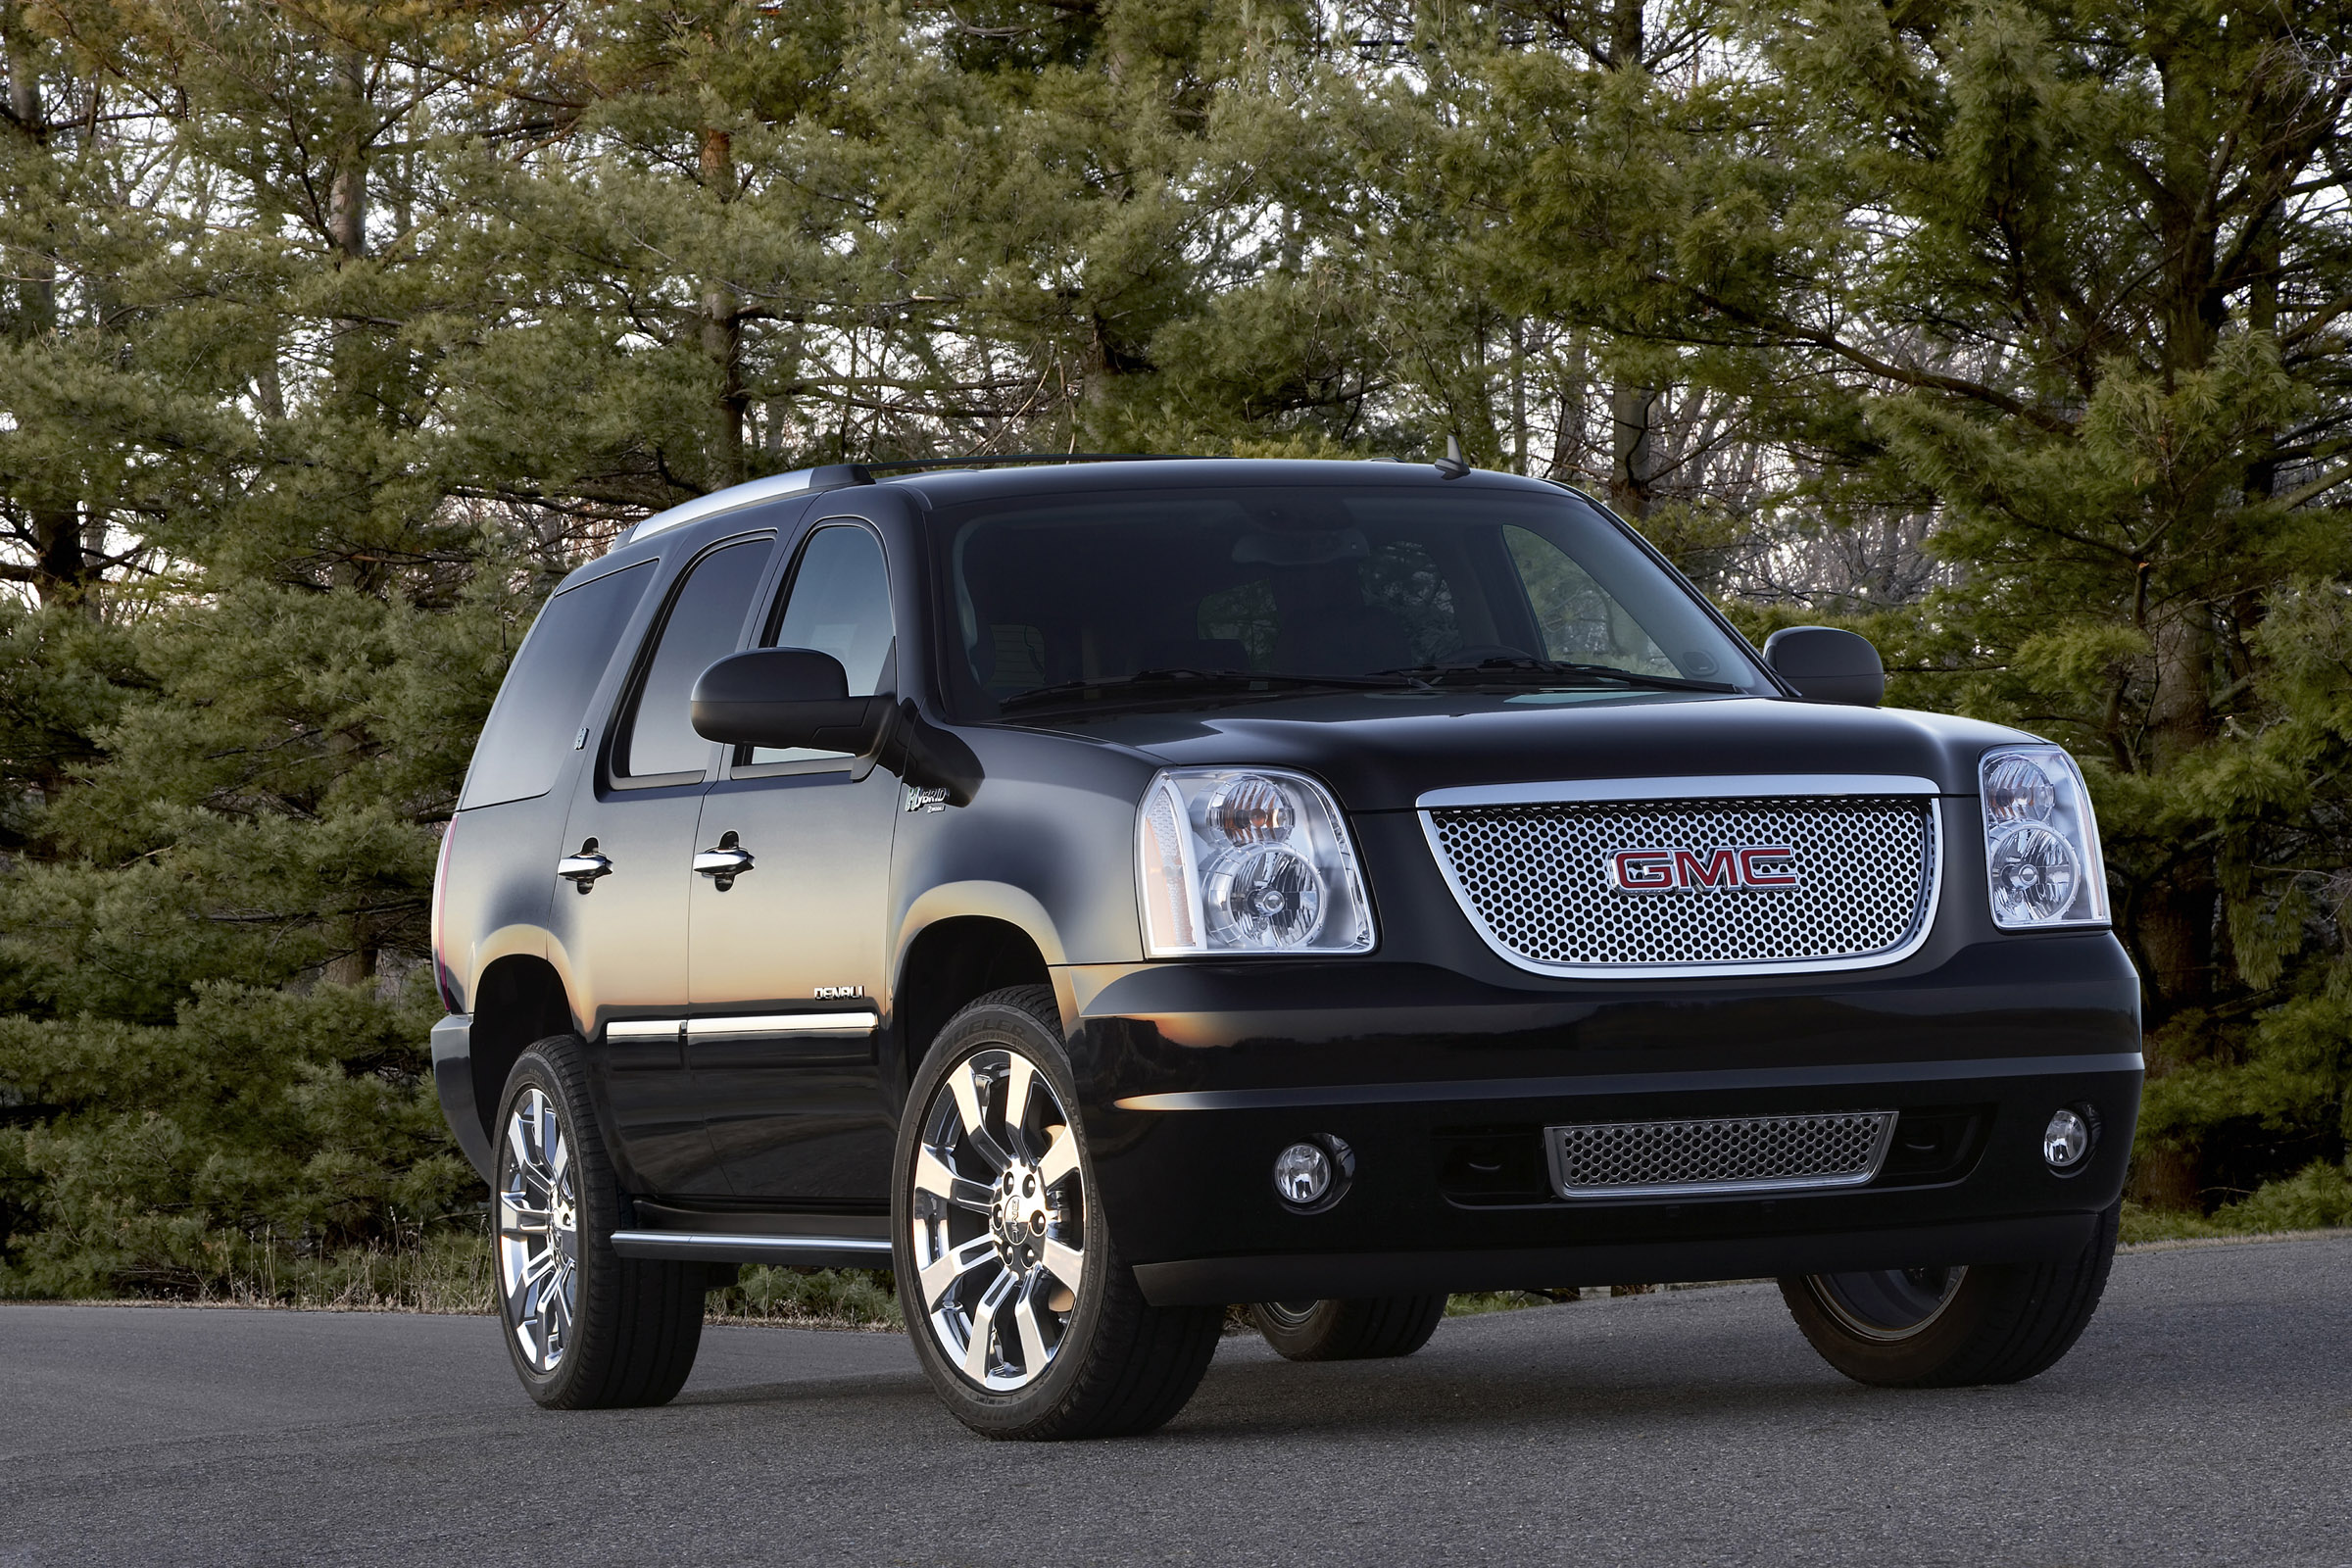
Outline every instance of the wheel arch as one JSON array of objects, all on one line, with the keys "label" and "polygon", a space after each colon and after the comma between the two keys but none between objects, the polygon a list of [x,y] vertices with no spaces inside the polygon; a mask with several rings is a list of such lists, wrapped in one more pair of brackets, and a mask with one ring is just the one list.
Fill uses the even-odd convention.
[{"label": "wheel arch", "polygon": [[499,958],[486,967],[476,982],[470,1038],[470,1073],[476,1110],[486,1137],[493,1138],[499,1102],[508,1077],[523,1051],[537,1040],[574,1030],[573,1014],[564,983],[556,968],[542,956],[517,954]]},{"label": "wheel arch", "polygon": [[894,1035],[901,1048],[895,1082],[902,1094],[939,1030],[967,1003],[992,991],[1028,983],[1053,986],[1067,1025],[1072,1003],[1054,970],[1052,953],[1029,928],[1000,912],[944,914],[919,926],[909,926],[903,936],[893,990]]}]

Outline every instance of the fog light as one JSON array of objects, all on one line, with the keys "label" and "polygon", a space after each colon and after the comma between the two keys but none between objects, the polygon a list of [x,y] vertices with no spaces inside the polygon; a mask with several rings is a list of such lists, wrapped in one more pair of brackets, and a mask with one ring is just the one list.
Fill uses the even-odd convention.
[{"label": "fog light", "polygon": [[2063,1107],[2054,1112],[2045,1129],[2042,1141],[2042,1156],[2052,1170],[2063,1173],[2074,1170],[2086,1158],[2092,1142],[2091,1129],[2082,1115],[2073,1108]]},{"label": "fog light", "polygon": [[1318,1205],[1332,1189],[1333,1171],[1331,1157],[1324,1148],[1314,1143],[1300,1142],[1284,1149],[1274,1162],[1274,1182],[1278,1194],[1285,1202],[1303,1208]]}]

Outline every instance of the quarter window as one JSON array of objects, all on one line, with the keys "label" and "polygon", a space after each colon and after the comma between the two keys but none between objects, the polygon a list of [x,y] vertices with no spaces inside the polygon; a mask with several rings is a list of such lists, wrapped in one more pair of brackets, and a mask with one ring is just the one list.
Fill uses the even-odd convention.
[{"label": "quarter window", "polygon": [[542,609],[509,672],[476,745],[460,805],[469,808],[539,796],[550,790],[564,760],[574,751],[585,710],[652,575],[647,564],[615,571],[557,594]]}]

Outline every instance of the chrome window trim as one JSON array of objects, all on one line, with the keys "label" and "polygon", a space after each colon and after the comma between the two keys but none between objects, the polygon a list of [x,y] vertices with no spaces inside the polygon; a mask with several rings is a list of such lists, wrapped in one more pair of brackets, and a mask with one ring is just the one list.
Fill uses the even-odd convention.
[{"label": "chrome window trim", "polygon": [[1781,774],[1598,779],[1452,787],[1426,792],[1415,801],[1415,810],[1541,804],[1593,804],[1686,800],[1863,796],[1936,796],[1950,794],[1929,779],[1913,775],[1785,773]]},{"label": "chrome window trim", "polygon": [[[1493,954],[1520,970],[1548,977],[1620,981],[1744,977],[1842,972],[1888,966],[1916,954],[1932,935],[1938,912],[1946,860],[1941,791],[1931,780],[1905,775],[1716,775],[1704,778],[1574,781],[1546,784],[1475,786],[1427,792],[1416,801],[1416,812],[1431,855],[1464,917]],[[1926,800],[1930,831],[1930,864],[1907,941],[1877,953],[1843,957],[1682,963],[1564,964],[1529,959],[1506,944],[1481,915],[1444,845],[1432,812],[1446,808],[1729,799],[1779,800],[1913,795]]]}]

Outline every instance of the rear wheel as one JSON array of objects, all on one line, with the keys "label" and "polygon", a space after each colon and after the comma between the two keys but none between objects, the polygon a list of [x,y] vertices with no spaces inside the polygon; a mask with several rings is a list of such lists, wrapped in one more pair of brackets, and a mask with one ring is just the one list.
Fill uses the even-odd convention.
[{"label": "rear wheel", "polygon": [[1284,1356],[1299,1362],[1397,1357],[1411,1354],[1426,1345],[1445,1315],[1447,1297],[1440,1295],[1362,1298],[1259,1302],[1250,1307],[1252,1319],[1271,1346]]},{"label": "rear wheel", "polygon": [[684,1385],[698,1351],[707,1281],[705,1264],[622,1258],[610,1246],[628,1209],[594,1119],[580,1041],[569,1035],[545,1039],[525,1050],[510,1075],[496,1125],[496,1276],[505,1345],[526,1390],[539,1404],[556,1408],[605,1408],[664,1403]]},{"label": "rear wheel", "polygon": [[973,1430],[994,1438],[1048,1440],[1133,1434],[1156,1428],[1182,1409],[1206,1370],[1221,1332],[1221,1308],[1155,1308],[1147,1302],[1104,1223],[1051,990],[1021,986],[982,997],[951,1018],[915,1075],[894,1165],[894,1259],[903,1307],[921,1366],[951,1412]]},{"label": "rear wheel", "polygon": [[2018,1382],[2046,1370],[2069,1350],[2097,1309],[2116,1245],[2120,1205],[2101,1214],[2089,1246],[2066,1263],[1959,1266],[1789,1277],[1779,1283],[1799,1328],[1827,1362],[1857,1382],[1887,1387],[1943,1387]]}]

